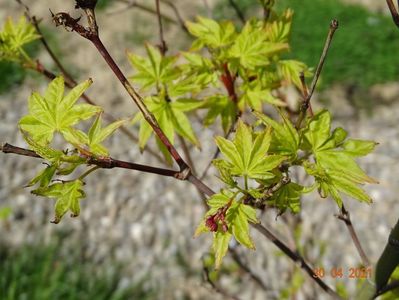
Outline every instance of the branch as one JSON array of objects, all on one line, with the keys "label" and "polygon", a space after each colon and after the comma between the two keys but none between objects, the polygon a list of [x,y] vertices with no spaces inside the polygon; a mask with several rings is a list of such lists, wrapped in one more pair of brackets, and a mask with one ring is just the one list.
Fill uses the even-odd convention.
[{"label": "branch", "polygon": [[305,119],[306,113],[309,107],[311,98],[312,98],[315,88],[319,78],[326,58],[333,38],[334,34],[338,27],[338,21],[334,19],[330,22],[330,27],[323,51],[321,56],[313,78],[310,89],[308,93],[301,106],[296,126],[297,129],[301,129],[300,128],[304,119]]},{"label": "branch", "polygon": [[370,261],[367,256],[361,244],[353,225],[351,220],[349,211],[347,211],[344,205],[342,205],[341,212],[338,216],[337,214],[336,217],[344,222],[348,230],[358,252],[362,260],[362,262],[366,267],[370,266]]},{"label": "branch", "polygon": [[271,232],[265,227],[259,223],[257,224],[252,224],[252,228],[253,227],[273,243],[287,256],[299,267],[309,275],[324,291],[335,299],[341,299],[341,297],[334,291],[322,280],[316,275],[312,269],[304,260],[299,254],[294,252],[280,240]]},{"label": "branch", "polygon": [[263,290],[268,290],[268,288],[266,285],[259,276],[254,273],[253,272],[248,266],[248,264],[243,262],[241,259],[241,258],[237,252],[236,248],[229,247],[229,250],[232,255],[232,256],[235,261],[243,271],[244,271],[250,276],[252,280],[258,284]]},{"label": "branch", "polygon": [[393,20],[396,26],[399,28],[399,15],[397,9],[396,9],[394,4],[392,0],[386,0],[387,4],[391,14]]},{"label": "branch", "polygon": [[157,18],[159,30],[160,46],[160,50],[162,55],[165,55],[166,51],[167,53],[168,48],[165,41],[164,37],[162,21],[161,13],[160,9],[160,5],[159,1],[161,0],[155,0],[156,6]]},{"label": "branch", "polygon": [[239,300],[239,298],[235,296],[231,295],[221,287],[212,280],[209,273],[209,268],[205,266],[203,268],[203,276],[205,281],[209,283],[213,290],[214,290],[222,296],[223,296],[223,299]]},{"label": "branch", "polygon": [[[120,168],[124,169],[135,170],[147,173],[157,174],[163,176],[172,177],[183,180],[180,176],[180,172],[172,170],[154,167],[134,163],[115,159],[110,157],[96,157],[81,153],[82,156],[86,158],[86,163],[89,165],[95,165],[101,168],[105,169]],[[25,156],[37,158],[43,158],[33,151],[28,149],[22,148],[6,143],[0,146],[0,151],[7,154],[10,153]]]}]

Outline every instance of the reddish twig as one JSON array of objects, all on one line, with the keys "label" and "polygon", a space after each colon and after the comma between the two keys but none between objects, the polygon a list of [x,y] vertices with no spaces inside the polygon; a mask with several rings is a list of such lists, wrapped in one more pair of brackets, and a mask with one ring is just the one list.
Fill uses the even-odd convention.
[{"label": "reddish twig", "polygon": [[351,220],[349,211],[347,211],[344,205],[342,205],[341,212],[338,216],[337,214],[336,217],[344,222],[346,226],[349,231],[351,237],[360,256],[365,267],[370,266],[370,261],[367,256],[362,246],[355,230],[353,224]]},{"label": "reddish twig", "polygon": [[308,110],[309,109],[310,101],[312,97],[317,83],[319,78],[331,44],[334,34],[338,27],[338,21],[334,19],[331,21],[329,30],[327,38],[317,67],[308,93],[301,106],[299,115],[297,120],[296,127],[297,129],[301,129],[300,128]]},{"label": "reddish twig", "polygon": [[160,9],[160,5],[159,1],[161,0],[155,0],[157,16],[157,18],[159,30],[160,45],[159,47],[162,55],[165,55],[166,51],[167,53],[168,48],[165,41],[164,37],[162,21],[161,13]]}]

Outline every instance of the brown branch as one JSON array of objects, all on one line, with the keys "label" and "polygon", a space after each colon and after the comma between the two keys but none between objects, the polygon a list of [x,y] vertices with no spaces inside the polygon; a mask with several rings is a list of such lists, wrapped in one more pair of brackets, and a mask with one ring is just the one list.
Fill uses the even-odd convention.
[{"label": "brown branch", "polygon": [[232,255],[232,256],[235,261],[244,272],[248,274],[253,281],[258,284],[258,286],[262,288],[264,290],[268,290],[268,288],[266,285],[259,276],[254,273],[253,272],[248,266],[248,264],[243,262],[241,259],[241,258],[237,252],[236,248],[229,247],[229,250]]},{"label": "brown branch", "polygon": [[[209,170],[212,165],[213,160],[214,160],[218,157],[220,153],[220,149],[217,147],[213,156],[209,163],[208,163],[201,176],[200,177],[201,180],[203,180],[206,176]],[[225,135],[224,138],[228,139],[230,136],[235,130],[235,128],[239,119],[240,119],[242,113],[240,112],[238,112],[236,116],[236,118],[234,122],[231,126],[228,131]]]},{"label": "brown branch", "polygon": [[399,15],[397,9],[396,9],[394,4],[392,0],[386,0],[387,4],[391,14],[393,20],[396,26],[399,28]]},{"label": "brown branch", "polygon": [[367,256],[362,246],[355,230],[353,224],[351,220],[349,211],[347,211],[344,205],[342,205],[341,212],[338,216],[337,214],[336,217],[344,222],[347,228],[358,252],[362,260],[362,262],[366,267],[370,266],[370,261]]},{"label": "brown branch", "polygon": [[172,2],[168,0],[162,0],[160,1],[164,3],[167,5],[172,9],[181,28],[187,33],[189,33],[189,32],[184,20],[181,15],[176,5]]},{"label": "brown branch", "polygon": [[341,299],[341,297],[333,290],[322,280],[315,274],[313,270],[304,260],[299,254],[294,252],[265,227],[259,223],[257,224],[252,224],[253,227],[273,243],[287,256],[313,279],[324,291],[335,299]]},{"label": "brown branch", "polygon": [[220,294],[223,298],[224,299],[239,300],[239,298],[235,296],[231,295],[216,283],[210,278],[209,269],[209,268],[204,265],[203,270],[203,277],[205,281],[209,283],[213,290]]},{"label": "brown branch", "polygon": [[[119,160],[109,157],[99,157],[91,156],[88,154],[84,154],[80,154],[85,158],[88,165],[95,165],[101,168],[106,169],[119,168],[126,169],[135,170],[147,173],[157,174],[163,176],[172,177],[183,180],[180,176],[180,172],[178,171],[168,169],[153,167],[145,165]],[[7,154],[8,153],[31,157],[38,158],[43,158],[33,151],[28,149],[22,148],[6,143],[0,146],[0,151]]]},{"label": "brown branch", "polygon": [[331,21],[329,30],[327,38],[317,67],[311,84],[309,92],[306,98],[303,102],[301,106],[300,111],[296,125],[297,130],[300,128],[308,110],[310,103],[312,97],[317,83],[319,78],[331,44],[334,34],[338,27],[338,21],[334,19]]},{"label": "brown branch", "polygon": [[155,0],[156,6],[157,19],[158,23],[159,31],[160,45],[159,47],[162,55],[165,55],[166,51],[167,53],[168,48],[165,41],[164,37],[162,21],[161,13],[160,8],[160,0]]}]

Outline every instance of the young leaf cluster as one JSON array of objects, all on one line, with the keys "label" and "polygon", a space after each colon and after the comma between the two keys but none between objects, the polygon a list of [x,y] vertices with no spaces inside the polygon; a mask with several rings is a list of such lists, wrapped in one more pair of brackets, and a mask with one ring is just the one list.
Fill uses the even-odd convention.
[{"label": "young leaf cluster", "polygon": [[[208,231],[213,232],[214,238],[213,248],[215,252],[217,267],[226,252],[230,238],[234,236],[237,241],[249,248],[253,248],[253,244],[242,240],[240,235],[234,228],[236,219],[227,217],[233,203],[238,203],[252,209],[265,207],[276,208],[281,215],[288,209],[295,214],[301,210],[301,196],[317,188],[321,197],[331,196],[342,208],[342,194],[367,203],[371,202],[371,198],[358,185],[377,182],[366,174],[356,163],[355,158],[366,155],[374,149],[376,143],[371,141],[347,139],[347,133],[341,128],[337,128],[331,132],[331,115],[324,110],[311,117],[307,117],[304,128],[296,129],[290,120],[284,113],[280,112],[282,122],[278,122],[259,112],[253,113],[264,126],[260,131],[251,127],[240,120],[237,125],[237,130],[232,141],[222,137],[216,137],[216,143],[223,157],[213,161],[219,172],[219,178],[224,182],[225,186],[221,193],[211,198],[209,203],[210,208],[197,230],[197,234]],[[300,166],[314,179],[314,184],[308,188],[290,179],[291,168]],[[240,224],[255,221],[247,215],[242,213]],[[248,227],[245,227],[245,236],[249,236]]]},{"label": "young leaf cluster", "polygon": [[[91,84],[91,80],[84,81],[71,90],[68,94],[64,96],[64,77],[58,77],[49,84],[43,96],[35,92],[29,97],[29,113],[20,119],[19,126],[27,143],[33,151],[47,161],[47,167],[41,171],[29,182],[28,186],[39,186],[31,192],[36,195],[56,199],[54,223],[58,223],[67,212],[71,210],[72,216],[78,216],[80,212],[80,200],[85,197],[83,189],[83,175],[75,179],[67,180],[53,179],[57,176],[65,176],[70,175],[80,166],[86,164],[86,157],[107,156],[109,152],[101,143],[126,121],[116,121],[102,129],[101,122],[101,108],[93,105],[76,103],[80,97]],[[76,148],[78,152],[55,150],[51,144],[56,134],[60,134],[64,140]],[[97,116],[87,134],[74,126],[87,119]]]}]

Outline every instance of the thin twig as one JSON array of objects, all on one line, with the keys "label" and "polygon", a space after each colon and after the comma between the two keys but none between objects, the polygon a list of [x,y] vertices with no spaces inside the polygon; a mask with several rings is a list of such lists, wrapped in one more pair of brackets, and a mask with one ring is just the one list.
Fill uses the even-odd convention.
[{"label": "thin twig", "polygon": [[265,227],[259,223],[257,224],[251,224],[254,228],[277,246],[287,256],[293,261],[303,270],[327,293],[335,299],[341,299],[341,297],[333,290],[322,280],[315,274],[313,270],[304,260],[299,254],[294,252]]},{"label": "thin twig", "polygon": [[338,216],[337,214],[336,217],[344,222],[346,226],[349,231],[351,237],[360,256],[365,267],[371,266],[370,265],[370,261],[365,252],[361,244],[353,225],[351,220],[349,211],[347,211],[344,205],[342,205],[341,212]]},{"label": "thin twig", "polygon": [[[214,154],[204,170],[200,178],[202,180],[205,178],[209,170],[212,165],[213,160],[214,160],[218,157],[220,153],[220,149],[217,147]],[[236,118],[232,125],[230,127],[227,133],[225,134],[224,138],[227,139],[229,138],[231,134],[235,131],[235,126],[236,128],[237,123],[241,116],[241,112],[238,112],[236,116]]]},{"label": "thin twig", "polygon": [[296,125],[297,130],[300,128],[308,110],[311,98],[312,98],[315,88],[319,78],[331,44],[334,34],[338,27],[338,21],[334,19],[331,21],[329,30],[327,38],[317,67],[311,84],[309,92],[306,99],[303,102],[301,106],[300,111]]},{"label": "thin twig", "polygon": [[393,20],[397,27],[399,28],[399,15],[397,9],[396,9],[394,4],[392,0],[386,0],[387,4],[391,14]]},{"label": "thin twig", "polygon": [[221,287],[217,284],[210,278],[209,270],[210,269],[205,266],[203,268],[203,276],[205,281],[209,283],[213,290],[220,294],[223,298],[224,299],[238,300],[240,299],[236,296],[231,295]]},{"label": "thin twig", "polygon": [[242,23],[245,24],[246,22],[244,14],[237,4],[234,0],[229,0],[229,2],[231,6],[234,10],[236,14]]},{"label": "thin twig", "polygon": [[[124,169],[135,170],[147,173],[157,174],[159,175],[181,179],[179,176],[179,171],[167,169],[148,166],[125,161],[119,160],[109,157],[97,157],[86,154],[80,154],[86,158],[86,163],[89,165],[95,165],[101,168],[106,169],[120,168]],[[11,145],[11,144],[6,143],[0,146],[0,151],[4,153],[9,153],[37,158],[41,158],[41,156],[31,150]]]},{"label": "thin twig", "polygon": [[167,53],[168,48],[165,41],[164,36],[163,30],[162,19],[160,8],[160,0],[155,0],[156,6],[157,18],[159,30],[160,46],[160,48],[159,46],[162,55],[165,55],[166,51]]},{"label": "thin twig", "polygon": [[182,18],[181,14],[178,9],[176,5],[171,1],[167,0],[162,0],[160,1],[164,3],[167,5],[172,9],[181,28],[187,33],[189,33],[188,29],[183,18]]},{"label": "thin twig", "polygon": [[250,276],[252,280],[258,284],[263,290],[268,290],[268,288],[266,285],[259,276],[254,273],[248,266],[248,264],[243,262],[241,259],[240,255],[237,252],[236,248],[230,247],[229,246],[229,250],[232,255],[233,258],[238,265],[243,270]]}]

